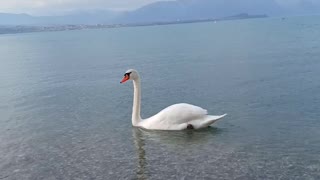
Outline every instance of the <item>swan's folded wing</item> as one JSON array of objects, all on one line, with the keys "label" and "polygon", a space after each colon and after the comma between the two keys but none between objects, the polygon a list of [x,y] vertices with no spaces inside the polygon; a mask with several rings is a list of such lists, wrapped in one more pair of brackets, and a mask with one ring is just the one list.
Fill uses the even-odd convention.
[{"label": "swan's folded wing", "polygon": [[155,115],[162,123],[175,124],[180,124],[189,122],[203,117],[207,115],[207,110],[204,109],[200,107],[189,104],[183,103],[179,104],[175,104],[168,107],[164,109],[157,114]]}]

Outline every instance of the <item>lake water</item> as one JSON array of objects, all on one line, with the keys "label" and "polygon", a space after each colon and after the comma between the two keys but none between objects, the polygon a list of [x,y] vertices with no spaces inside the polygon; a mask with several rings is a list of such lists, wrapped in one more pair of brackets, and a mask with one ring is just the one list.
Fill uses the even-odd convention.
[{"label": "lake water", "polygon": [[[7,35],[0,35],[0,179],[20,180],[55,179],[187,179],[320,179],[320,22],[320,17],[293,17],[285,19],[276,18],[162,26],[38,33]],[[207,129],[196,131],[191,130],[177,132],[147,131],[131,127],[131,114],[133,90],[131,82],[123,85],[119,83],[128,68],[134,68],[140,71],[142,79],[142,117],[146,118],[174,103],[186,102],[200,106],[208,110],[213,115],[228,113],[227,117]]]}]

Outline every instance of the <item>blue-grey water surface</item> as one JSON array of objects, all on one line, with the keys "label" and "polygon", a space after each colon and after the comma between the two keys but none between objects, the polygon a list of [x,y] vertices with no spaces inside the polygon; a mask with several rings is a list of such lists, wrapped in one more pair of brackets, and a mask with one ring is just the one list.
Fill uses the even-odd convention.
[{"label": "blue-grey water surface", "polygon": [[[0,35],[0,179],[18,180],[103,179],[300,179],[320,179],[320,35],[320,17],[309,17],[275,18],[207,23],[144,27],[57,32]],[[176,103],[185,102],[201,106],[214,115],[228,113],[227,117],[207,129],[196,131],[167,132],[143,130],[131,127],[131,114],[133,90],[131,82],[123,85],[119,83],[125,71],[130,68],[134,68],[140,71],[142,79],[142,117],[149,117],[169,105]]]}]

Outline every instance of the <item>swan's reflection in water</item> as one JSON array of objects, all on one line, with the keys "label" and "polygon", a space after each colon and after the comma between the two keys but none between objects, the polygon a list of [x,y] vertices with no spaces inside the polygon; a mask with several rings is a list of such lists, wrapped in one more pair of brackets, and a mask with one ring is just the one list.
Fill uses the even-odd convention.
[{"label": "swan's reflection in water", "polygon": [[132,131],[133,141],[134,139],[134,144],[137,150],[138,162],[138,168],[136,173],[139,180],[143,180],[147,179],[146,168],[147,164],[146,157],[145,148],[144,150],[145,144],[145,140],[143,136],[143,132],[138,128],[133,127]]},{"label": "swan's reflection in water", "polygon": [[148,165],[148,161],[147,154],[155,154],[155,152],[146,152],[146,146],[152,146],[155,144],[165,146],[169,150],[178,150],[192,148],[198,148],[201,144],[205,144],[210,141],[214,141],[214,136],[222,132],[222,130],[214,127],[211,127],[200,130],[171,131],[154,131],[133,127],[132,130],[132,135],[135,147],[136,147],[138,160],[138,167],[136,172],[137,178],[142,180],[149,179],[148,171],[147,169]]}]

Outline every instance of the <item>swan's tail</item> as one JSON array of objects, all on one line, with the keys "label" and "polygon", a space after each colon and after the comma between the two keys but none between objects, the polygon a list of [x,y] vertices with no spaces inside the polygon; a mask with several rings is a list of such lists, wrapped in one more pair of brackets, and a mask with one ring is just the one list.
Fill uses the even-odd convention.
[{"label": "swan's tail", "polygon": [[223,114],[225,115],[215,116],[211,115],[207,115],[204,121],[201,125],[203,127],[207,127],[219,120],[226,116],[228,114]]}]

